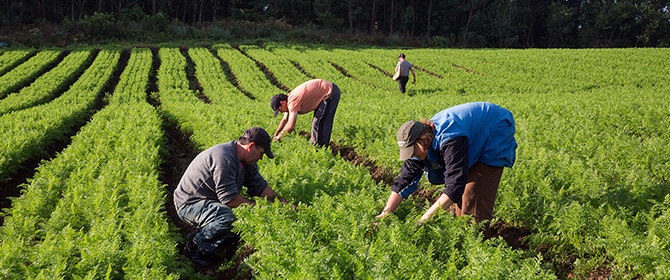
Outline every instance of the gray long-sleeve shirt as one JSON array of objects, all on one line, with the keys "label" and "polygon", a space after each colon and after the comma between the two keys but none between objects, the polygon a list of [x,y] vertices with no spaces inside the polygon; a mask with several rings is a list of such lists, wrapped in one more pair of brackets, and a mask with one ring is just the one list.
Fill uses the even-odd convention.
[{"label": "gray long-sleeve shirt", "polygon": [[174,203],[177,210],[182,205],[191,204],[201,200],[216,200],[225,205],[239,195],[243,186],[247,186],[247,193],[251,196],[259,196],[268,184],[264,178],[260,175],[257,164],[251,165],[242,164],[238,159],[236,147],[237,141],[230,142],[216,145],[198,154],[189,165],[174,192]]}]

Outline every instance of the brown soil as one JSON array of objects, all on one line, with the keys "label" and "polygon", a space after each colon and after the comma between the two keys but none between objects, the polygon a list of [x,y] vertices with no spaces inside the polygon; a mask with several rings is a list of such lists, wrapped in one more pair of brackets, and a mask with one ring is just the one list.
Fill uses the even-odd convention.
[{"label": "brown soil", "polygon": [[368,159],[364,156],[360,156],[355,152],[353,148],[345,147],[335,144],[331,142],[330,147],[333,155],[339,154],[342,158],[356,165],[362,165],[367,168],[368,168],[373,179],[377,183],[382,182],[387,185],[391,185],[394,181],[394,177],[393,173],[390,169],[379,166],[373,161]]},{"label": "brown soil", "polygon": [[316,77],[306,71],[299,63],[295,61],[291,61],[292,64],[304,74],[308,77],[312,79],[315,79]]},{"label": "brown soil", "polygon": [[222,69],[228,78],[228,81],[249,98],[253,100],[257,99],[256,98],[255,96],[241,87],[241,86],[237,80],[236,76],[232,72],[229,64],[224,60],[219,57],[217,51],[210,47],[208,48],[213,55],[218,58],[222,67]]},{"label": "brown soil", "polygon": [[391,73],[384,70],[370,63],[367,63],[370,67],[375,69],[382,73],[388,77],[392,77],[394,75],[392,74]]},{"label": "brown soil", "polygon": [[348,71],[344,68],[335,63],[331,62],[330,62],[332,66],[336,68],[339,71],[345,76],[349,78],[351,78],[355,80],[370,86],[374,88],[376,88],[377,87],[364,81],[348,73]]},{"label": "brown soil", "polygon": [[511,248],[515,249],[519,249],[526,250],[529,248],[525,238],[531,234],[531,231],[525,228],[518,227],[500,222],[496,222],[492,224],[486,224],[484,230],[484,241],[496,237],[502,237]]},{"label": "brown soil", "polygon": [[[607,262],[598,267],[594,270],[590,272],[586,278],[580,277],[571,272],[568,272],[567,277],[569,279],[580,278],[578,279],[599,280],[604,280],[609,279],[610,273],[611,275],[611,269],[607,266]],[[632,279],[640,279],[639,277],[635,277]]]},{"label": "brown soil", "polygon": [[274,85],[283,91],[287,93],[291,91],[288,87],[282,84],[276,77],[262,62],[258,61],[250,56],[242,50],[236,45],[231,45],[231,46],[250,59],[255,62],[255,63],[266,76],[267,79]]},{"label": "brown soil", "polygon": [[441,79],[443,79],[443,77],[442,76],[438,74],[425,69],[419,66],[415,65],[413,65],[413,68],[415,68],[419,71],[424,72],[433,76],[437,77]]},{"label": "brown soil", "polygon": [[484,75],[475,71],[464,67],[460,65],[453,64],[451,65],[457,68],[463,69],[467,72],[469,73],[478,74],[483,76]]},{"label": "brown soil", "polygon": [[204,94],[203,89],[200,83],[195,77],[195,65],[190,56],[186,47],[180,46],[180,51],[185,58],[187,62],[186,63],[186,69],[187,77],[189,81],[189,87],[196,92],[196,97],[205,103],[210,104],[211,102],[208,97]]}]

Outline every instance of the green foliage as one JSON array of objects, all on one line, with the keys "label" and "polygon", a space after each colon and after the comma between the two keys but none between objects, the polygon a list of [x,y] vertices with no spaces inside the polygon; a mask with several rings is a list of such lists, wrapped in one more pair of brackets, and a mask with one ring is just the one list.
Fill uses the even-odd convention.
[{"label": "green foliage", "polygon": [[[597,268],[605,269],[611,278],[665,279],[669,277],[670,179],[670,108],[666,101],[670,69],[664,63],[670,56],[666,49],[524,50],[481,50],[342,48],[288,45],[261,41],[259,45],[192,47],[185,51],[168,47],[159,48],[160,67],[156,73],[160,114],[171,124],[188,133],[197,151],[238,138],[249,126],[260,126],[272,133],[278,122],[268,105],[270,96],[315,77],[335,82],[342,92],[331,140],[350,149],[380,167],[396,171],[400,168],[394,136],[402,122],[428,118],[444,108],[471,101],[492,101],[512,111],[516,120],[517,162],[503,173],[494,211],[497,221],[528,229],[527,250],[511,248],[500,236],[484,240],[481,227],[443,213],[421,226],[416,223],[429,204],[412,196],[387,217],[375,220],[390,191],[387,185],[373,181],[367,168],[353,164],[324,148],[316,148],[295,132],[272,144],[276,159],[259,161],[261,173],[273,189],[299,208],[257,200],[257,206],[236,208],[235,230],[257,251],[244,261],[256,278],[269,279],[554,279],[568,275],[555,275],[555,271],[587,278]],[[20,198],[15,198],[0,232],[0,278],[183,278],[196,277],[188,262],[175,250],[178,239],[163,216],[166,194],[157,178],[163,134],[157,112],[144,101],[152,65],[151,50],[135,48],[105,109],[95,114],[60,155],[42,163]],[[0,173],[7,176],[28,158],[39,157],[40,148],[65,135],[74,122],[89,119],[88,111],[116,67],[120,50],[102,50],[84,74],[61,96],[45,104],[8,113],[0,117],[4,140]],[[418,84],[410,84],[408,94],[400,94],[390,76],[401,51],[415,67]],[[309,131],[311,114],[299,116],[296,131]],[[185,69],[195,69],[195,81],[190,82]],[[56,80],[50,72],[35,80]],[[423,190],[442,189],[425,183]]]},{"label": "green foliage", "polygon": [[0,56],[0,75],[4,75],[8,71],[12,69],[26,60],[34,51],[30,49],[25,49],[23,50],[18,50],[4,51]]},{"label": "green foliage", "polygon": [[0,101],[0,115],[14,111],[26,108],[49,101],[55,95],[60,91],[64,91],[66,86],[74,80],[90,63],[92,59],[92,50],[77,50],[72,52],[60,62],[57,66],[38,78],[28,87],[24,87],[18,92],[9,95]]},{"label": "green foliage", "polygon": [[[163,138],[160,119],[153,107],[144,102],[131,102],[131,98],[122,99],[122,95],[137,96],[132,90],[147,84],[148,75],[138,82],[124,75],[120,84],[135,84],[116,91],[117,100],[126,102],[114,102],[93,116],[91,120],[73,139],[71,145],[55,158],[42,164],[21,197],[15,199],[0,233],[2,240],[0,247],[4,257],[0,261],[0,272],[5,277],[40,279],[52,278],[175,279],[180,266],[175,262],[178,258],[172,235],[162,210],[165,201],[162,186],[158,180],[158,169],[161,162],[160,154]],[[119,57],[119,51],[103,51],[81,80],[97,78],[96,83],[105,78],[87,75],[108,68],[113,69]],[[133,70],[134,60],[142,61],[141,57],[131,56],[129,72]],[[81,87],[86,85],[74,85],[73,88]]]},{"label": "green foliage", "polygon": [[78,26],[82,29],[83,41],[104,41],[110,38],[114,38],[119,39],[124,38],[121,23],[116,20],[113,14],[95,12],[92,16],[85,16],[78,22]]},{"label": "green foliage", "polygon": [[96,99],[111,76],[120,56],[120,50],[102,50],[98,55],[93,63],[72,86],[69,90],[51,102],[23,110],[17,111],[0,116],[0,125],[2,133],[0,155],[0,177],[4,177],[15,172],[22,162],[43,154],[42,147],[65,137],[75,125],[84,123],[88,117]]},{"label": "green foliage", "polygon": [[45,68],[58,59],[62,51],[58,50],[44,50],[29,59],[4,75],[0,76],[0,98],[2,98],[13,91],[19,89],[42,73]]},{"label": "green foliage", "polygon": [[153,60],[152,59],[153,56],[151,50],[146,48],[133,48],[128,63],[120,77],[120,81],[116,86],[113,94],[109,103],[138,103],[146,102],[147,91],[149,84],[149,76],[151,69]]},{"label": "green foliage", "polygon": [[442,48],[450,46],[449,43],[449,39],[441,36],[433,36],[432,39],[432,45],[435,47]]}]

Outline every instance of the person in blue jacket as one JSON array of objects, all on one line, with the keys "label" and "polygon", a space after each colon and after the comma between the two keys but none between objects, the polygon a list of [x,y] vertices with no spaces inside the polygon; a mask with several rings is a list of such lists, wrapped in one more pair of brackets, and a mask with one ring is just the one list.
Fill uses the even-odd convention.
[{"label": "person in blue jacket", "polygon": [[491,219],[498,188],[504,167],[512,167],[515,161],[517,144],[514,137],[515,125],[512,113],[503,107],[487,102],[475,102],[458,105],[441,111],[429,120],[404,122],[397,134],[397,141],[400,151],[399,159],[404,161],[399,174],[392,187],[392,192],[384,209],[376,218],[380,218],[393,212],[400,203],[416,190],[423,173],[431,184],[445,184],[441,196],[425,213],[421,218],[421,223],[430,218],[438,209],[449,210],[456,216],[472,215],[477,222]]}]

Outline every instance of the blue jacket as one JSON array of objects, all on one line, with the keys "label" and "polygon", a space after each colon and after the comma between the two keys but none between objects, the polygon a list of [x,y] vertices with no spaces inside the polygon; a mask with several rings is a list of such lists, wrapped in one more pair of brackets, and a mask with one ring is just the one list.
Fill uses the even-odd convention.
[{"label": "blue jacket", "polygon": [[399,175],[392,187],[393,191],[405,198],[416,190],[417,184],[424,172],[429,181],[433,184],[444,184],[446,188],[441,192],[447,195],[455,202],[460,202],[467,180],[468,169],[477,162],[500,167],[512,167],[515,161],[517,144],[514,138],[515,130],[514,120],[511,112],[506,109],[492,103],[484,102],[474,102],[451,107],[440,112],[431,119],[435,126],[435,136],[425,160],[421,160],[415,157],[409,159],[404,162]]},{"label": "blue jacket", "polygon": [[469,146],[468,153],[468,168],[477,162],[493,166],[512,167],[516,157],[515,151],[518,146],[514,138],[515,130],[515,125],[512,113],[504,108],[489,102],[473,102],[459,105],[446,109],[438,113],[430,120],[434,122],[436,129],[434,139],[428,153],[428,161],[438,162],[436,153],[444,142],[459,135],[467,137]]}]

